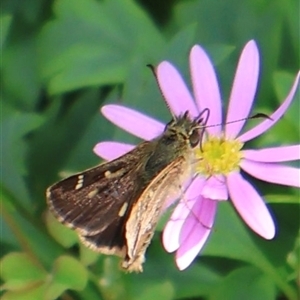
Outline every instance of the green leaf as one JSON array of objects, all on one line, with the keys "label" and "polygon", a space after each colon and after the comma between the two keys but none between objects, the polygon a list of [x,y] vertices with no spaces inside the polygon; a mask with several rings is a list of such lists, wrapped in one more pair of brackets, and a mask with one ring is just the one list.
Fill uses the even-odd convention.
[{"label": "green leaf", "polygon": [[[293,140],[296,144],[299,140],[300,125],[298,121],[299,117],[299,108],[300,104],[299,89],[298,85],[298,91],[294,96],[293,100],[290,106],[279,123],[277,127],[281,130],[280,136],[286,138],[286,136],[291,136],[292,142]],[[279,71],[274,74],[273,81],[274,86],[278,101],[278,106],[281,105],[284,100],[287,96],[291,88],[297,74],[292,74],[288,72]]]},{"label": "green leaf", "polygon": [[18,39],[13,42],[10,40],[3,52],[1,61],[2,67],[2,71],[4,74],[1,85],[4,92],[3,95],[8,99],[8,103],[12,104],[19,109],[30,111],[34,110],[38,102],[40,94],[40,81],[38,71],[35,36],[27,34],[26,39]]},{"label": "green leaf", "polygon": [[2,156],[1,163],[1,170],[4,176],[2,176],[3,185],[18,199],[22,199],[22,202],[30,206],[28,191],[24,181],[24,176],[27,175],[26,156],[28,148],[28,145],[25,140],[25,136],[41,125],[44,120],[42,117],[37,114],[31,113],[23,113],[13,109],[3,103],[2,106],[2,116],[1,125],[2,131],[1,152]]},{"label": "green leaf", "polygon": [[53,277],[52,282],[50,283],[46,293],[46,299],[56,299],[60,295],[67,289],[79,290],[83,290],[87,284],[88,276],[87,270],[84,267],[78,260],[69,256],[61,256],[54,262],[52,275]]},{"label": "green leaf", "polygon": [[[68,171],[72,171],[72,173],[80,171],[96,165],[102,162],[102,159],[92,151],[96,144],[104,140],[111,140],[114,133],[117,129],[117,127],[107,120],[100,112],[100,106],[104,105],[104,103],[99,103],[97,91],[95,89],[94,93],[90,93],[80,98],[76,112],[74,110],[74,116],[67,115],[64,120],[68,122],[64,125],[66,132],[75,127],[79,131],[83,129],[85,130],[83,133],[79,134],[76,140],[70,140],[69,143],[74,143],[73,147],[71,147],[68,153],[69,157],[66,158],[63,163],[64,170]],[[114,101],[119,96],[113,90],[106,99],[111,97]],[[89,106],[90,115],[84,115],[83,111],[88,109],[84,106]],[[78,124],[77,120],[79,116],[81,124]],[[74,118],[74,124],[71,123],[72,118]]]},{"label": "green leaf", "polygon": [[46,293],[47,284],[44,284],[38,283],[24,289],[17,291],[10,291],[5,293],[1,298],[3,300],[45,300],[45,291]]},{"label": "green leaf", "polygon": [[[289,35],[289,41],[293,47],[293,54],[294,52],[297,57],[299,57],[299,27],[294,25],[299,23],[299,3],[296,1],[280,1],[278,2],[279,8],[283,16],[286,23],[285,24],[287,27],[287,31]],[[288,47],[289,52],[291,52],[292,48]],[[297,68],[297,64],[295,64],[294,68]],[[290,57],[286,58],[290,60]]]},{"label": "green leaf", "polygon": [[80,259],[81,263],[85,266],[88,266],[94,264],[99,258],[99,253],[90,249],[87,247],[82,243],[79,244],[80,250]]},{"label": "green leaf", "polygon": [[258,257],[262,258],[262,253],[257,249],[250,236],[250,229],[249,229],[242,225],[242,221],[237,214],[233,209],[230,203],[226,202],[224,203],[220,202],[218,206],[219,211],[217,221],[211,234],[209,242],[206,245],[203,251],[203,255],[210,255],[224,257],[228,257],[234,259],[239,259],[244,261],[253,263]]},{"label": "green leaf", "polygon": [[[222,278],[219,273],[204,265],[195,263],[193,264],[187,269],[183,271],[179,271],[175,264],[174,254],[166,253],[162,246],[161,241],[156,234],[147,251],[146,256],[146,261],[144,265],[144,270],[142,276],[139,274],[129,274],[124,276],[125,284],[125,289],[129,294],[132,299],[137,300],[146,293],[150,293],[149,286],[157,286],[157,288],[165,288],[166,296],[170,297],[173,293],[176,297],[176,299],[183,299],[196,298],[202,296],[205,298],[210,292],[219,282]],[[168,281],[172,286],[166,285]],[[152,299],[155,297],[152,293]]]},{"label": "green leaf", "polygon": [[273,78],[273,82],[275,89],[276,95],[279,103],[280,105],[284,98],[286,98],[291,87],[293,82],[295,79],[296,74],[291,74],[290,72],[282,71],[277,71],[276,73],[275,71]]},{"label": "green leaf", "polygon": [[[155,64],[155,61],[145,61],[144,58],[139,55],[137,55],[132,61],[128,71],[128,75],[124,84],[124,91],[122,99],[124,100],[124,105],[132,108],[137,110],[158,120],[162,120],[169,121],[171,116],[161,94],[159,88],[153,75],[150,69],[145,65],[149,64]],[[134,144],[141,141],[136,138],[128,141]],[[120,135],[114,135],[114,139],[125,138]],[[123,135],[124,137],[124,131],[122,131]]]},{"label": "green leaf", "polygon": [[[93,117],[99,114],[99,101],[95,90],[89,90],[72,97],[72,106],[66,107],[64,102],[57,100],[52,102],[50,108],[45,114],[47,121],[35,134],[31,140],[29,158],[28,157],[29,181],[33,190],[32,193],[37,200],[44,196],[46,187],[58,179],[59,172],[64,171],[72,171],[72,173],[80,169],[65,169],[66,163],[76,147],[80,145],[81,139],[86,136],[86,130]],[[83,151],[79,160],[81,167],[85,164],[85,168],[90,166],[86,161],[87,158],[93,158],[97,163],[96,156],[92,155],[93,140],[88,141],[91,146]]]},{"label": "green leaf", "polygon": [[43,77],[49,81],[49,92],[53,94],[86,86],[121,83],[127,74],[128,63],[131,57],[138,52],[142,52],[151,61],[163,46],[163,41],[159,33],[141,9],[131,0],[119,1],[115,0],[104,2],[97,2],[93,0],[56,1],[55,12],[57,19],[48,23],[45,27],[40,37],[40,60],[42,67]]},{"label": "green leaf", "polygon": [[187,26],[184,27],[173,36],[171,40],[168,44],[165,51],[163,58],[163,60],[167,60],[180,67],[183,67],[188,65],[188,57],[192,46],[195,39],[196,31],[196,23],[192,23]]},{"label": "green leaf", "polygon": [[218,65],[228,58],[233,52],[233,51],[237,49],[233,46],[231,45],[217,44],[219,45],[214,45],[207,47],[207,54],[208,52],[210,57],[211,55],[214,65]]},{"label": "green leaf", "polygon": [[18,290],[24,288],[29,285],[39,281],[43,281],[46,277],[46,273],[31,257],[24,253],[10,253],[3,257],[1,261],[1,271],[0,273],[1,277],[5,282],[4,288],[8,290]]},{"label": "green leaf", "polygon": [[72,230],[64,225],[63,225],[56,220],[50,212],[47,212],[45,222],[46,220],[46,225],[50,233],[54,238],[57,241],[65,247],[68,248],[72,246],[76,243],[78,242],[78,237],[75,231]]},{"label": "green leaf", "polygon": [[292,269],[293,270],[289,276],[288,280],[292,280],[296,282],[299,276],[300,266],[299,256],[300,250],[300,231],[295,241],[295,244],[293,248],[288,254],[287,259],[287,263]]},{"label": "green leaf", "polygon": [[0,49],[3,50],[10,28],[12,21],[12,15],[10,14],[4,14],[0,16],[1,31],[0,42]]},{"label": "green leaf", "polygon": [[70,288],[77,290],[81,290],[85,287],[87,280],[87,271],[79,261],[71,257],[67,256],[62,256],[58,258],[54,264],[53,270],[53,274],[54,278],[55,281],[65,285]]},{"label": "green leaf", "polygon": [[[266,241],[252,233],[251,230],[244,225],[242,225],[242,221],[229,203],[219,203],[220,211],[210,239],[207,243],[203,250],[202,255],[209,255],[241,260],[249,263],[255,266],[271,278],[282,291],[289,297],[293,297],[295,293],[293,287],[288,284],[286,280],[287,273],[285,269],[286,261],[283,259],[291,248],[293,244],[293,238],[296,230],[293,221],[296,217],[297,213],[295,209],[295,205],[279,205],[272,207],[277,213],[277,221],[280,226],[275,239],[270,241]],[[278,266],[283,266],[279,270]],[[279,219],[279,215],[278,210],[281,214]]]},{"label": "green leaf", "polygon": [[227,276],[211,292],[210,299],[215,300],[221,299],[224,300],[254,300],[258,299],[271,300],[275,299],[276,292],[276,288],[270,277],[263,274],[256,268],[252,267],[243,267],[233,271]]},{"label": "green leaf", "polygon": [[140,300],[152,300],[156,298],[158,294],[160,298],[160,299],[169,300],[175,299],[174,298],[176,294],[175,291],[175,287],[171,282],[167,280],[163,281],[155,283],[149,285],[144,289],[142,293],[135,298],[133,299]]}]

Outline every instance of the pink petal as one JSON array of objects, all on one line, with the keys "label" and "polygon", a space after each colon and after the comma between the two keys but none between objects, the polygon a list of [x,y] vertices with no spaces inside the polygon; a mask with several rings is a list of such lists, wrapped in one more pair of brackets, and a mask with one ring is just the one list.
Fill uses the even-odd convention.
[{"label": "pink petal", "polygon": [[151,140],[156,137],[160,135],[164,130],[165,125],[162,123],[135,110],[119,105],[106,105],[101,108],[102,114],[109,120],[113,123],[119,127],[140,138],[146,140]]},{"label": "pink petal", "polygon": [[227,180],[229,192],[232,201],[235,207],[243,219],[252,230],[266,239],[272,239],[275,234],[275,226],[271,216],[262,198],[253,187],[250,183],[243,179],[239,172],[233,172],[227,176]]},{"label": "pink petal", "polygon": [[131,150],[136,146],[134,145],[117,142],[112,142],[107,141],[103,142],[97,143],[93,150],[95,154],[104,159],[109,161],[117,158],[123,155]]},{"label": "pink petal", "polygon": [[157,73],[157,79],[162,93],[165,99],[169,105],[172,112],[177,116],[181,115],[187,111],[188,111],[192,117],[196,117],[198,115],[198,111],[196,107],[193,99],[184,81],[179,73],[175,67],[167,61],[162,61],[158,66],[156,71]]},{"label": "pink petal", "polygon": [[[209,58],[203,49],[200,46],[196,45],[192,48],[190,55],[190,68],[192,80],[194,95],[196,99],[199,110],[200,111],[208,107],[210,111],[209,124],[222,124],[222,115],[221,100],[220,93],[215,71],[211,62]],[[221,126],[215,126],[206,129],[211,133],[218,135],[221,131]]]},{"label": "pink petal", "polygon": [[240,166],[244,171],[248,173],[254,177],[264,181],[278,184],[283,185],[298,187],[300,187],[300,169],[288,166],[278,164],[274,163],[269,163],[257,162],[245,159],[243,159],[240,164]]},{"label": "pink petal", "polygon": [[267,130],[271,127],[276,124],[276,122],[280,119],[287,109],[291,103],[293,99],[295,93],[299,84],[300,72],[298,72],[298,73],[291,89],[287,97],[282,104],[270,117],[272,120],[267,119],[260,123],[260,124],[239,136],[239,140],[244,143],[258,136]]},{"label": "pink petal", "polygon": [[290,146],[284,146],[268,148],[257,150],[244,150],[243,149],[242,154],[245,159],[260,162],[280,162],[298,160],[300,159],[300,145],[292,145]]},{"label": "pink petal", "polygon": [[213,200],[203,198],[199,198],[192,210],[189,214],[182,228],[180,236],[180,246],[176,253],[176,262],[179,269],[182,270],[188,267],[195,258],[203,246],[207,239],[213,225],[217,206],[217,202]]},{"label": "pink petal", "polygon": [[165,248],[167,252],[172,252],[178,249],[180,245],[179,242],[179,238],[180,232],[186,217],[187,217],[198,198],[202,187],[204,183],[203,179],[199,177],[196,177],[191,184],[183,197],[177,205],[173,212],[171,217],[167,223],[164,229],[162,237],[163,243]]},{"label": "pink petal", "polygon": [[248,117],[254,98],[256,92],[259,70],[259,55],[256,43],[252,39],[245,46],[240,57],[235,76],[231,92],[227,116],[225,128],[226,138],[234,138],[238,135],[244,124],[246,120],[234,123],[226,124],[231,121],[242,119]]},{"label": "pink petal", "polygon": [[227,200],[228,198],[228,192],[225,180],[225,177],[222,175],[215,175],[206,180],[206,182],[201,192],[201,194],[204,198],[208,198],[212,200]]},{"label": "pink petal", "polygon": [[183,225],[185,219],[189,213],[191,208],[194,204],[196,202],[197,198],[184,202],[186,201],[180,201],[177,205],[171,217],[167,223],[163,231],[162,238],[163,243],[165,250],[169,252],[173,252],[178,249],[180,245],[179,242],[179,237],[181,228]]}]

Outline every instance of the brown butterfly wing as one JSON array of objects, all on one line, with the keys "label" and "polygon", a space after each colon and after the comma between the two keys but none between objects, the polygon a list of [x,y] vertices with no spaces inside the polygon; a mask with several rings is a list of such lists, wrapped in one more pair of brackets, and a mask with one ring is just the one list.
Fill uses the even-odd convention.
[{"label": "brown butterfly wing", "polygon": [[139,159],[149,147],[145,147],[147,142],[140,144],[140,145],[130,152],[111,162],[102,164],[98,166],[69,177],[49,187],[47,191],[47,201],[50,209],[59,221],[78,232],[84,242],[89,246],[101,252],[101,247],[103,247],[103,252],[108,254],[113,253],[118,254],[119,250],[124,248],[125,232],[125,224],[129,209],[143,191],[141,187],[147,185],[139,174],[139,169],[143,169],[143,165]]}]

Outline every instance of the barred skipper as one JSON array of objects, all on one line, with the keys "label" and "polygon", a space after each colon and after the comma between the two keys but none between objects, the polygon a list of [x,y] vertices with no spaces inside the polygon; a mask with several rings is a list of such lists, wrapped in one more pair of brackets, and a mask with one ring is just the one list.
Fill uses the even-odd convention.
[{"label": "barred skipper", "polygon": [[74,175],[56,183],[47,189],[47,201],[51,211],[60,222],[75,230],[84,244],[96,251],[104,254],[121,256],[122,260],[121,267],[130,272],[141,272],[146,250],[150,243],[165,201],[170,197],[179,197],[182,192],[182,186],[185,181],[192,173],[193,162],[195,158],[193,149],[200,144],[210,112],[206,109],[196,118],[192,120],[187,112],[179,117],[173,117],[172,121],[167,124],[163,133],[158,137],[150,141],[143,142],[126,154],[112,161],[108,162]]}]

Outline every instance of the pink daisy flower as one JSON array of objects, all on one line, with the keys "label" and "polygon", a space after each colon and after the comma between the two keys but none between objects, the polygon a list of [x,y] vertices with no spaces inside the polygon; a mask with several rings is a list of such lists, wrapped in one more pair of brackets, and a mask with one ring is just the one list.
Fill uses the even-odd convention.
[{"label": "pink daisy flower", "polygon": [[[242,170],[254,177],[267,182],[294,187],[300,187],[300,169],[288,166],[281,163],[300,159],[300,145],[285,146],[268,148],[257,150],[243,150],[244,143],[262,134],[275,124],[285,112],[291,103],[298,86],[300,74],[299,72],[288,95],[279,108],[269,117],[273,120],[266,119],[253,128],[241,134],[245,121],[230,124],[231,121],[247,118],[252,106],[257,87],[259,68],[259,54],[255,41],[249,41],[244,48],[239,60],[232,88],[226,120],[222,121],[222,103],[216,75],[212,64],[207,54],[199,45],[195,45],[190,51],[190,69],[193,91],[192,96],[179,73],[171,63],[164,61],[159,64],[156,70],[158,82],[162,93],[174,114],[178,116],[188,110],[191,117],[196,117],[205,107],[210,110],[209,124],[226,124],[206,128],[206,135],[201,147],[196,147],[196,155],[199,159],[196,164],[194,177],[176,206],[163,232],[163,242],[165,249],[169,252],[176,252],[176,261],[178,268],[182,270],[189,266],[201,249],[206,241],[213,226],[218,201],[222,201],[230,199],[237,211],[250,228],[265,239],[272,239],[275,234],[275,225],[263,199],[252,185],[244,179],[240,172]],[[105,117],[118,126],[136,136],[145,140],[151,140],[163,132],[165,125],[161,122],[124,106],[116,105],[106,105],[101,110]],[[101,157],[107,160],[111,160],[120,156],[131,150],[135,146],[116,142],[102,142],[95,145],[94,152]]]}]

